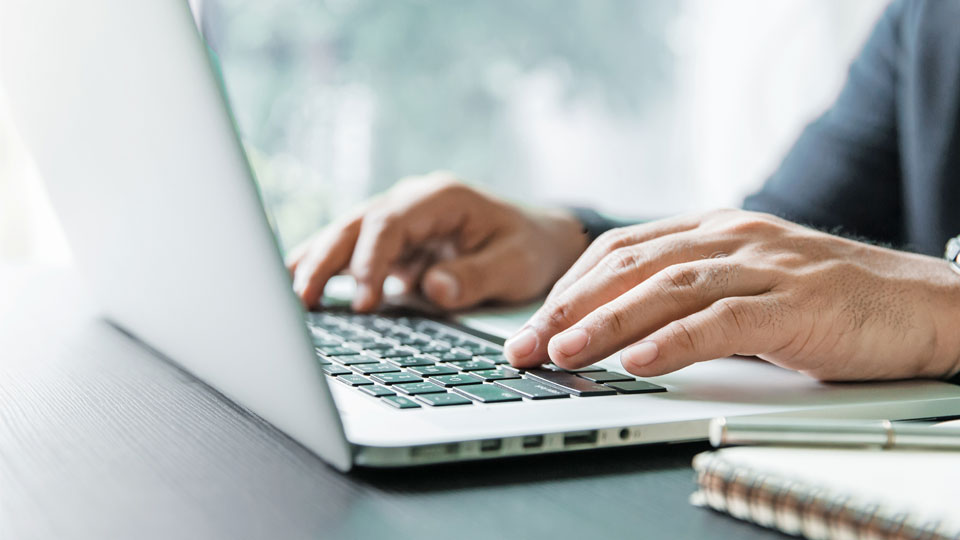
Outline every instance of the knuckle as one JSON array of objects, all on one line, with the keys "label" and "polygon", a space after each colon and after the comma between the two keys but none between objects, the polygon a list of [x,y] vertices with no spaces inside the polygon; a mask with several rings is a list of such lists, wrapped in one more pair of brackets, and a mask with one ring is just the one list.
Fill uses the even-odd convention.
[{"label": "knuckle", "polygon": [[700,270],[694,266],[690,265],[673,265],[661,271],[662,279],[674,289],[686,290],[696,288],[700,285],[703,278]]},{"label": "knuckle", "polygon": [[669,324],[667,332],[673,343],[682,349],[689,350],[696,350],[702,341],[700,331],[683,320],[677,320]]},{"label": "knuckle", "polygon": [[593,315],[597,326],[606,330],[608,334],[617,336],[621,335],[627,328],[625,314],[619,310],[613,308],[608,305],[604,305],[596,309]]},{"label": "knuckle", "polygon": [[626,248],[617,248],[605,255],[602,261],[603,265],[611,272],[615,275],[620,276],[628,275],[634,272],[640,265],[637,255],[632,249]]},{"label": "knuckle", "polygon": [[740,212],[736,215],[731,217],[725,221],[725,231],[736,235],[753,236],[769,233],[779,228],[779,224],[776,223],[765,214],[744,212]]},{"label": "knuckle", "polygon": [[742,211],[737,209],[729,208],[718,208],[707,211],[704,216],[708,220],[714,220],[728,217],[734,214],[741,213]]},{"label": "knuckle", "polygon": [[629,240],[630,234],[628,228],[615,228],[607,231],[601,234],[593,244],[604,252],[611,252],[619,248],[625,247],[631,243]]},{"label": "knuckle", "polygon": [[559,300],[553,302],[548,311],[546,319],[547,325],[551,328],[567,328],[578,322],[574,316],[570,305],[563,301]]},{"label": "knuckle", "polygon": [[729,298],[725,298],[713,303],[710,308],[720,325],[721,330],[725,332],[734,331],[738,333],[743,333],[749,326],[753,317],[749,304],[741,300]]}]

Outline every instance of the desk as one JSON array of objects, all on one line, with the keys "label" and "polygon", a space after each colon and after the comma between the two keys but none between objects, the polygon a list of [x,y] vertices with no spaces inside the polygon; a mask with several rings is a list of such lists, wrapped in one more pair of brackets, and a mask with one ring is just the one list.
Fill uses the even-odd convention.
[{"label": "desk", "polygon": [[695,488],[690,460],[705,444],[666,445],[394,471],[361,470],[344,476],[272,427],[236,406],[182,370],[154,356],[97,317],[79,279],[67,270],[7,267],[0,270],[0,538],[181,538],[458,538],[738,538],[777,537],[774,533],[689,505],[686,499]]}]

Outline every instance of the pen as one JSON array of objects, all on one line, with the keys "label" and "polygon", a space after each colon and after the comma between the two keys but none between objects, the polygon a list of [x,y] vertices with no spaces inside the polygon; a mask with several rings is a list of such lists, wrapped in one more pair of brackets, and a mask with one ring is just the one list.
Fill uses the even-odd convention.
[{"label": "pen", "polygon": [[842,447],[916,448],[960,450],[960,427],[934,427],[929,423],[893,423],[888,420],[845,420],[823,419],[769,418],[746,417],[742,418],[719,417],[712,420],[709,427],[709,438],[712,446],[745,445],[817,446]]}]

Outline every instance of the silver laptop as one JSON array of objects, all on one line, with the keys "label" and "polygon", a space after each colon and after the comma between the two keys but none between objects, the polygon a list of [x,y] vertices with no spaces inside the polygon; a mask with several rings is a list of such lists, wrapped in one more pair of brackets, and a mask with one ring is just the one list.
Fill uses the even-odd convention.
[{"label": "silver laptop", "polygon": [[908,419],[960,414],[960,388],[940,381],[909,381],[881,384],[825,384],[753,359],[719,359],[646,381],[625,377],[615,358],[604,361],[588,372],[570,373],[547,368],[519,374],[504,364],[498,330],[481,332],[476,327],[413,314],[357,316],[341,311],[305,314],[294,294],[218,79],[186,2],[109,0],[4,0],[0,14],[0,74],[12,115],[41,172],[81,270],[86,274],[109,320],[344,471],[356,465],[385,467],[652,443],[705,439],[708,420],[714,416],[777,415]]}]

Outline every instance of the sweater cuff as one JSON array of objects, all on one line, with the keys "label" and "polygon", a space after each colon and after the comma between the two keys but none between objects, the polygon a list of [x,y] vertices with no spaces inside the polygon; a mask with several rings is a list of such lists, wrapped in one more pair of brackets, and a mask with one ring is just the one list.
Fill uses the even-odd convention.
[{"label": "sweater cuff", "polygon": [[567,209],[573,214],[582,225],[585,233],[591,243],[598,237],[605,232],[613,229],[641,223],[643,221],[631,221],[615,219],[605,216],[593,209],[584,207],[568,207]]}]

